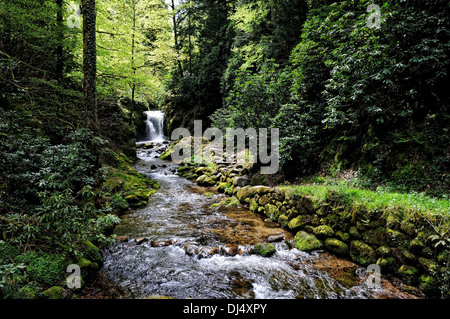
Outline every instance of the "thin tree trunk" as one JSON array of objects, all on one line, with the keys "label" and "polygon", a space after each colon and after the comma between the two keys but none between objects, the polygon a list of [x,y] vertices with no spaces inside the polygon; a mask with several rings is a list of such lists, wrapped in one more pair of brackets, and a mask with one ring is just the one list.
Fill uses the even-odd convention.
[{"label": "thin tree trunk", "polygon": [[[174,32],[174,36],[175,48],[177,55],[179,55],[179,51],[178,34],[177,23],[176,19],[175,6],[174,0],[171,1],[173,26]],[[183,77],[183,71],[181,63],[181,62],[177,57],[177,63],[180,77]]]},{"label": "thin tree trunk", "polygon": [[56,63],[55,70],[56,76],[60,82],[63,78],[63,66],[64,68],[63,59],[63,41],[64,37],[63,28],[63,0],[56,0],[57,8],[57,22],[58,44],[56,50]]},{"label": "thin tree trunk", "polygon": [[96,67],[97,58],[96,49],[96,9],[95,0],[83,0],[82,4],[83,20],[83,61],[84,83],[84,103],[86,127],[91,129],[95,132],[99,132],[98,119],[97,90],[96,77],[97,70]]},{"label": "thin tree trunk", "polygon": [[131,58],[131,62],[133,74],[132,83],[131,90],[132,88],[132,103],[130,113],[129,124],[131,127],[133,119],[133,115],[135,108],[135,94],[136,86],[135,82],[136,72],[136,67],[134,62],[135,54],[135,41],[136,19],[136,4],[134,0],[133,1],[132,3],[133,7],[133,28],[132,37]]}]

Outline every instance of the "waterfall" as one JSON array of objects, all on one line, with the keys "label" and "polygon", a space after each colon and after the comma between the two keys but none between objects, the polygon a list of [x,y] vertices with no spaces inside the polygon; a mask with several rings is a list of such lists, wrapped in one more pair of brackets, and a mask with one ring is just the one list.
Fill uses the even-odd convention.
[{"label": "waterfall", "polygon": [[164,135],[164,113],[160,111],[148,111],[144,113],[147,115],[146,126],[146,140],[149,141],[162,141],[166,140],[165,136]]}]

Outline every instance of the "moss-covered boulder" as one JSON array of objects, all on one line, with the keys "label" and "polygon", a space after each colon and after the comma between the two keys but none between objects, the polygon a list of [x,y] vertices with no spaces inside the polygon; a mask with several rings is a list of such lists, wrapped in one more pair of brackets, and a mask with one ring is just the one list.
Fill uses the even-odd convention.
[{"label": "moss-covered boulder", "polygon": [[403,265],[398,269],[397,273],[398,275],[406,284],[413,285],[417,283],[419,278],[419,270],[415,267],[408,265]]},{"label": "moss-covered boulder", "polygon": [[301,228],[308,224],[310,220],[310,216],[308,215],[300,215],[296,217],[292,219],[291,219],[288,225],[288,228],[292,230],[296,230]]},{"label": "moss-covered boulder", "polygon": [[322,238],[333,237],[335,234],[334,230],[329,226],[327,225],[322,225],[315,227],[313,232],[317,237]]},{"label": "moss-covered boulder", "polygon": [[348,254],[349,252],[349,246],[345,243],[335,238],[327,238],[324,242],[326,248],[335,254],[344,256]]},{"label": "moss-covered boulder", "polygon": [[323,248],[323,244],[315,235],[308,233],[304,231],[298,231],[294,238],[294,244],[295,248],[299,249],[299,250],[308,252],[311,251],[321,249]]},{"label": "moss-covered boulder", "polygon": [[361,265],[366,266],[373,264],[375,264],[377,260],[375,251],[374,251],[372,247],[361,241],[357,240],[351,242],[350,247],[350,255],[352,259],[352,260]]},{"label": "moss-covered boulder", "polygon": [[196,181],[197,184],[201,186],[213,186],[217,183],[216,182],[213,178],[208,175],[204,174],[205,175],[201,175]]},{"label": "moss-covered boulder", "polygon": [[256,195],[262,196],[266,194],[271,192],[272,190],[271,188],[264,186],[243,186],[237,193],[237,198],[243,203],[245,198],[253,197]]},{"label": "moss-covered boulder", "polygon": [[255,245],[253,249],[253,253],[259,255],[263,257],[269,257],[273,255],[276,251],[276,249],[274,245],[269,243],[260,243],[256,245]]}]

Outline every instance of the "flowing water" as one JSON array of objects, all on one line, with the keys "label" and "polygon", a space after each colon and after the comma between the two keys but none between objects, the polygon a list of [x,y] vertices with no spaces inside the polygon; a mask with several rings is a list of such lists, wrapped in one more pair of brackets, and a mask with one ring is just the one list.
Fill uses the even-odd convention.
[{"label": "flowing water", "polygon": [[[122,217],[122,222],[114,232],[119,236],[128,236],[128,241],[117,243],[103,251],[105,261],[102,272],[116,284],[130,292],[133,298],[141,298],[153,295],[162,295],[180,299],[193,298],[197,299],[210,298],[262,298],[266,299],[279,298],[409,298],[413,297],[400,291],[387,281],[382,280],[382,288],[368,288],[364,270],[349,261],[337,258],[325,252],[304,253],[292,247],[293,235],[274,225],[267,223],[262,216],[253,213],[243,206],[231,208],[211,208],[211,204],[219,202],[227,197],[218,193],[208,194],[212,190],[203,188],[175,174],[177,165],[159,160],[158,152],[154,150],[138,150],[139,161],[135,168],[161,183],[161,188],[152,198],[147,207]],[[269,238],[285,240],[274,242],[277,252],[269,258],[251,254],[252,246]],[[136,238],[145,238],[144,243],[136,244]]]},{"label": "flowing water", "polygon": [[146,122],[146,136],[145,141],[152,142],[159,142],[164,141],[165,137],[164,136],[164,113],[160,111],[149,111],[145,112],[147,117]]}]

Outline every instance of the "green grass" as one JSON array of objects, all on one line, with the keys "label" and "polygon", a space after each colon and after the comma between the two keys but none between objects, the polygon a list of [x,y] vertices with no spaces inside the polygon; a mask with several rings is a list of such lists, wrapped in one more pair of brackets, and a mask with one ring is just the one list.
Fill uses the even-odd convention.
[{"label": "green grass", "polygon": [[360,206],[368,211],[381,210],[401,209],[403,211],[429,214],[436,215],[450,215],[450,201],[445,199],[439,199],[427,196],[420,193],[408,193],[392,192],[381,189],[374,191],[350,186],[345,182],[339,182],[332,184],[306,184],[290,186],[285,187],[297,195],[312,195],[318,202],[326,202],[332,199],[338,199],[348,205]]}]

